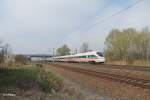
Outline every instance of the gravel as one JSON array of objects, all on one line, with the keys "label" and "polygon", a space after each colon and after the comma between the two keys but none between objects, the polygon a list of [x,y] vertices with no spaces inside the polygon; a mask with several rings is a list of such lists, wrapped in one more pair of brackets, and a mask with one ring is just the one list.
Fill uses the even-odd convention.
[{"label": "gravel", "polygon": [[[65,84],[73,84],[72,88],[70,89],[69,86],[70,85],[65,85],[68,86],[64,88],[69,88],[69,90],[71,90],[75,91],[72,93],[67,95],[70,95],[75,94],[72,96],[76,97],[77,99],[75,100],[149,100],[150,96],[150,90],[146,89],[144,89],[121,83],[101,78],[91,76],[76,72],[75,72],[68,70],[56,67],[49,65],[47,65],[47,68],[50,69],[57,74],[65,79]],[[84,98],[77,98],[78,97],[82,97]],[[79,93],[78,95],[78,91],[80,91]],[[124,70],[123,73],[125,72]],[[121,73],[121,70],[120,71]],[[80,93],[80,96],[79,95]]]}]

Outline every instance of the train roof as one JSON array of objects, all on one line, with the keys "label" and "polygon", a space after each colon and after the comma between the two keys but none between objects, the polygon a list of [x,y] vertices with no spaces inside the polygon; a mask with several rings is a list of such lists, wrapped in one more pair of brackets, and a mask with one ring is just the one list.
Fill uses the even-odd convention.
[{"label": "train roof", "polygon": [[55,58],[59,58],[72,57],[76,56],[87,55],[95,54],[99,51],[92,51],[90,52],[80,53],[72,55],[68,55],[62,56],[52,57]]}]

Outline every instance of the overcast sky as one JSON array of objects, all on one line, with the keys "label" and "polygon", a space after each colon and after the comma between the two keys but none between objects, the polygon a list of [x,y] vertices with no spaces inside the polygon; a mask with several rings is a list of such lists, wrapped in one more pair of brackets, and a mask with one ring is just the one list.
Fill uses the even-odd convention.
[{"label": "overcast sky", "polygon": [[34,54],[37,53],[50,53],[52,50],[52,48],[57,48],[67,43],[72,50],[79,49],[83,42],[89,42],[91,49],[96,50],[104,50],[104,42],[105,38],[111,30],[113,28],[117,28],[121,29],[124,28],[133,27],[139,29],[139,30],[146,26],[150,27],[150,0],[144,0],[135,6],[120,14],[102,23],[101,22],[102,20],[133,3],[138,0],[0,0],[0,39],[10,44],[12,48],[14,53]]}]

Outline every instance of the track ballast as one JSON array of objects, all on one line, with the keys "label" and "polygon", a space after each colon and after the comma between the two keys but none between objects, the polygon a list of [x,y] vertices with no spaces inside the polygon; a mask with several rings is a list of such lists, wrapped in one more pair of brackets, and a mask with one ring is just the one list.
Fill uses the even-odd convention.
[{"label": "track ballast", "polygon": [[50,64],[56,67],[62,68],[67,70],[71,70],[72,71],[81,73],[86,74],[88,75],[97,77],[102,78],[108,79],[118,82],[129,84],[134,86],[139,87],[146,89],[150,89],[150,80],[139,78],[131,77],[124,75],[113,74],[111,73],[100,72],[89,70],[82,68],[72,67],[63,65],[60,63],[61,64],[52,63]]}]

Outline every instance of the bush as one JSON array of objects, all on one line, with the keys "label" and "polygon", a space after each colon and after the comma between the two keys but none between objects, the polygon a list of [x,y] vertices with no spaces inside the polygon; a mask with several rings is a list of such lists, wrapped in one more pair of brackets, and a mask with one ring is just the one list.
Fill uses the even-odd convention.
[{"label": "bush", "polygon": [[40,74],[39,82],[41,86],[43,91],[47,92],[51,92],[53,90],[57,91],[61,89],[62,85],[62,80],[54,75],[50,72],[46,72],[43,67],[42,69],[41,67]]}]

